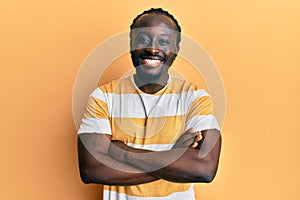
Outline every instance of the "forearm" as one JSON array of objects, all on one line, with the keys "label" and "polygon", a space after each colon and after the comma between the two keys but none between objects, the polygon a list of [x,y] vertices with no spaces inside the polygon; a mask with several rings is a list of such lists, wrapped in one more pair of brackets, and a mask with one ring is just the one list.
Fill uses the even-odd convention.
[{"label": "forearm", "polygon": [[[146,171],[151,171],[151,174],[169,181],[176,182],[184,182],[182,183],[191,182],[203,182],[207,180],[207,170],[205,169],[207,160],[199,158],[199,150],[190,148],[184,148],[180,149],[175,149],[167,151],[159,152],[152,152],[147,155],[143,155],[135,153],[127,153],[126,157],[127,163],[133,163],[132,167],[133,166]],[[152,161],[155,160],[155,162]]]},{"label": "forearm", "polygon": [[160,179],[148,173],[146,173],[141,170],[127,164],[117,161],[109,156],[102,153],[93,151],[93,154],[91,151],[87,150],[80,140],[78,143],[79,154],[79,158],[80,174],[83,182],[88,183],[96,183],[108,185],[133,185],[151,182]]},{"label": "forearm", "polygon": [[153,152],[146,150],[129,147],[123,143],[119,142],[113,142],[109,151],[113,157],[121,162],[132,166],[141,169],[142,171],[149,172],[153,175],[159,178],[174,182],[210,182],[214,178],[218,165],[221,143],[221,138],[219,133],[215,132],[210,134],[202,145],[201,149],[189,148],[178,148],[165,151]]},{"label": "forearm", "polygon": [[[155,152],[151,152],[132,148],[124,152],[118,154],[124,156],[117,156],[119,160],[124,163],[129,164],[146,172],[148,172],[155,176],[169,181],[176,182],[199,182],[204,181],[204,174],[204,170],[200,168],[196,169],[191,169],[191,167],[196,166],[205,166],[200,164],[202,160],[199,160],[198,153],[199,150],[195,149],[187,148],[180,148],[167,151]],[[199,173],[199,171],[203,171],[203,173]]]},{"label": "forearm", "polygon": [[[85,177],[86,183],[96,183],[108,185],[135,185],[150,182],[157,180],[159,179],[149,173],[146,173],[140,170],[133,167],[120,162],[116,161],[108,156],[104,155],[102,155],[98,157],[102,160],[100,161],[106,163],[104,164],[97,165],[91,166],[85,166],[85,171],[86,173],[84,177]],[[110,163],[110,165],[109,166],[106,164]]]}]

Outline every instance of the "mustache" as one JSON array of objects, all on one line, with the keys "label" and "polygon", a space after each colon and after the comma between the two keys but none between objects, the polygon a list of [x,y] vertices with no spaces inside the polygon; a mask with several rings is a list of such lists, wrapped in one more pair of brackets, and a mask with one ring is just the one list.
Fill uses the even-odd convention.
[{"label": "mustache", "polygon": [[166,61],[168,58],[168,56],[163,52],[159,53],[144,53],[138,56],[139,59],[155,59],[163,61]]}]

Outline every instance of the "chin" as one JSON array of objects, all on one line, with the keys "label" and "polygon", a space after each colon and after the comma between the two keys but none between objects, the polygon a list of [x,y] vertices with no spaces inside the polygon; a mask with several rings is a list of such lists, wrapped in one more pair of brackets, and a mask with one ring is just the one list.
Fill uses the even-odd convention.
[{"label": "chin", "polygon": [[148,83],[155,83],[162,75],[165,70],[163,66],[158,69],[156,70],[158,71],[143,69],[146,68],[147,68],[147,66],[143,66],[139,65],[141,66],[136,67],[136,72],[137,76],[139,76],[142,80],[147,82]]}]

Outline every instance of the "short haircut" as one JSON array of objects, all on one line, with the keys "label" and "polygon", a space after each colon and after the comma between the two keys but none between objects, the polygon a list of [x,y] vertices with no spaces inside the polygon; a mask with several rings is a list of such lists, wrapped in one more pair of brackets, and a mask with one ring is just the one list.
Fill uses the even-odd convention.
[{"label": "short haircut", "polygon": [[[130,30],[135,29],[136,27],[136,23],[138,19],[144,15],[149,14],[157,14],[164,15],[171,19],[175,24],[176,25],[176,29],[174,29],[178,32],[177,41],[177,46],[180,43],[181,39],[181,28],[178,22],[174,17],[174,16],[167,11],[162,9],[163,8],[152,8],[148,10],[147,10],[140,14],[135,17],[137,18],[135,18],[130,26]],[[131,30],[130,32],[130,38],[131,36]]]}]

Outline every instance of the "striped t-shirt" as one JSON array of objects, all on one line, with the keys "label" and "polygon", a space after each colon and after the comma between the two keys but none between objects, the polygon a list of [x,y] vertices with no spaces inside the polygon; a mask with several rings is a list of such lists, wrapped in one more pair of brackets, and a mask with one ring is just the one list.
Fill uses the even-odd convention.
[{"label": "striped t-shirt", "polygon": [[[157,151],[170,150],[181,134],[193,126],[195,132],[210,129],[220,129],[216,119],[213,114],[212,102],[208,93],[204,90],[184,80],[170,76],[167,85],[155,94],[147,94],[140,90],[134,83],[133,75],[96,88],[91,94],[88,101],[87,108],[78,133],[88,133],[111,134],[113,140],[119,140],[132,147]],[[189,199],[194,199],[193,184],[186,184],[169,182],[161,179],[153,182],[132,186],[104,186],[103,200],[146,200],[170,199],[174,200]]]}]

